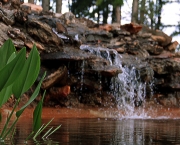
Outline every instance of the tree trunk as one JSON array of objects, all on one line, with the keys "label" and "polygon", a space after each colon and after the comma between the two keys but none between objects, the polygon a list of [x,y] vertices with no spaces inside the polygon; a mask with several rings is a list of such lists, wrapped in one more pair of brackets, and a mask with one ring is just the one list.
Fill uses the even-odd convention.
[{"label": "tree trunk", "polygon": [[106,6],[103,10],[103,24],[107,24],[107,21],[109,12],[108,5],[106,5]]},{"label": "tree trunk", "polygon": [[42,3],[43,11],[49,11],[49,8],[50,0],[42,0]]},{"label": "tree trunk", "polygon": [[150,28],[153,29],[154,29],[154,18],[155,12],[154,5],[154,1],[152,0],[148,0],[149,9],[150,13],[149,12],[150,24]]},{"label": "tree trunk", "polygon": [[100,16],[99,5],[98,7],[98,11],[97,14],[98,12],[97,22],[99,25],[100,21]]},{"label": "tree trunk", "polygon": [[34,4],[34,0],[28,0],[28,3],[30,3]]},{"label": "tree trunk", "polygon": [[132,22],[138,23],[138,9],[139,5],[138,4],[139,0],[133,0],[132,8],[132,12],[131,21]]},{"label": "tree trunk", "polygon": [[62,0],[56,0],[56,13],[61,13],[62,7]]},{"label": "tree trunk", "polygon": [[120,24],[121,26],[121,6],[116,6],[115,10],[116,8],[116,22]]},{"label": "tree trunk", "polygon": [[141,0],[141,4],[140,13],[140,24],[143,24],[144,22],[145,17],[144,19],[145,14],[145,10],[146,12],[145,7],[146,0]]},{"label": "tree trunk", "polygon": [[160,29],[161,23],[161,15],[162,7],[163,3],[162,5],[162,0],[158,0],[156,4],[157,6],[157,16],[158,14],[157,18],[158,17],[157,23],[155,28],[158,29]]}]

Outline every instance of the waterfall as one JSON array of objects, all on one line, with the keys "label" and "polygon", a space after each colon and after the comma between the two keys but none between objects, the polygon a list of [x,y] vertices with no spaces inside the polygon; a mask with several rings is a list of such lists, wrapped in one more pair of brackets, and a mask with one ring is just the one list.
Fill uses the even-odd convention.
[{"label": "waterfall", "polygon": [[[80,49],[94,54],[100,57],[104,58],[109,61],[110,65],[116,66],[122,70],[122,73],[119,73],[115,78],[114,76],[111,80],[110,91],[109,93],[113,94],[113,96],[115,96],[117,103],[118,108],[121,109],[125,109],[125,114],[126,116],[130,116],[134,115],[134,110],[136,106],[139,106],[144,102],[146,94],[146,89],[147,85],[151,85],[150,88],[152,88],[152,84],[146,84],[146,82],[141,81],[140,72],[133,64],[127,65],[122,65],[122,56],[115,50],[106,48],[98,47],[93,47],[86,45],[82,45],[80,48]],[[141,64],[140,60],[137,59],[137,62],[138,60]]]}]

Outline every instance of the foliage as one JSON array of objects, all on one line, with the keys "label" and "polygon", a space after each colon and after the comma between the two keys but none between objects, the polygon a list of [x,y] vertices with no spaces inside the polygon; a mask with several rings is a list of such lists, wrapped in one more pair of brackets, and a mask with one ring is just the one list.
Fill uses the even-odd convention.
[{"label": "foliage", "polygon": [[[123,0],[88,0],[84,1],[78,0],[72,0],[72,5],[69,6],[70,11],[76,15],[76,17],[84,17],[92,19],[95,21],[97,21],[99,23],[107,23],[108,16],[111,15],[112,15],[113,18],[114,12],[113,12],[116,7],[116,6],[120,6],[123,5]],[[98,14],[98,16],[96,19],[95,14]],[[112,9],[110,9],[110,6],[114,8]],[[103,21],[100,21],[100,19],[101,17]]]},{"label": "foliage", "polygon": [[69,9],[72,10],[70,11],[76,15],[76,17],[93,17],[95,16],[90,14],[92,13],[89,13],[90,7],[94,6],[95,5],[95,1],[93,0],[88,0],[84,1],[80,0],[72,0],[72,4]]},{"label": "foliage", "polygon": [[103,3],[110,4],[114,6],[119,6],[123,5],[123,0],[96,0],[96,5],[102,5]]},{"label": "foliage", "polygon": [[[20,101],[22,94],[26,92],[34,83],[39,73],[40,67],[40,58],[39,54],[35,45],[33,47],[30,53],[28,58],[26,60],[26,48],[22,48],[19,52],[17,52],[11,40],[9,38],[3,45],[0,49],[0,59],[2,63],[0,63],[0,106],[1,108],[3,104],[7,102],[11,95],[14,95],[16,99],[16,102],[13,109],[10,114],[8,114],[6,123],[0,135],[1,140],[5,140],[8,135],[12,133],[17,122],[19,118],[22,114],[26,107],[36,98],[39,93],[41,84],[45,76],[45,73],[44,75],[38,84],[34,92],[27,103],[21,108],[16,112],[16,118],[10,127],[8,128],[9,123],[12,116]],[[37,112],[35,108],[35,113],[41,115],[41,112]],[[41,102],[42,104],[42,99]]]}]

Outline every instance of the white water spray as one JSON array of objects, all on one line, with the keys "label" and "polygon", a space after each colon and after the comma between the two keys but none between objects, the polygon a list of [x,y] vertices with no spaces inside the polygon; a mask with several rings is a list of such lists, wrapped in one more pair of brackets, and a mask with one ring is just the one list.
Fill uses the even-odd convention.
[{"label": "white water spray", "polygon": [[146,114],[142,111],[141,110],[141,114],[136,114],[135,111],[135,107],[141,105],[145,99],[146,93],[146,88],[147,84],[145,82],[141,81],[140,74],[139,70],[134,67],[136,66],[130,65],[126,66],[122,66],[122,59],[123,59],[121,55],[117,53],[117,51],[112,49],[97,47],[92,47],[87,45],[83,45],[79,48],[84,51],[92,53],[109,61],[110,65],[116,66],[122,70],[122,73],[119,73],[117,77],[113,77],[111,81],[110,92],[114,96],[116,97],[117,105],[119,108],[124,110],[124,116],[129,117],[135,116],[136,117],[140,118],[145,117],[147,118]]}]

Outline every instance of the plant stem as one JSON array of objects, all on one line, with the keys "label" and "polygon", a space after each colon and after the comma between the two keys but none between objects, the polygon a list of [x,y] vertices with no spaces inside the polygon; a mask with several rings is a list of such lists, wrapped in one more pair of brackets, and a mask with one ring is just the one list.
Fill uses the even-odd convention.
[{"label": "plant stem", "polygon": [[2,136],[3,141],[4,140],[8,134],[12,131],[17,122],[19,118],[16,118],[16,119],[13,123],[9,129],[5,134],[6,135]]},{"label": "plant stem", "polygon": [[13,114],[20,100],[20,96],[16,102],[15,107],[14,105],[12,112],[11,110],[10,116],[8,116],[6,123],[2,131],[1,136],[1,138],[4,134],[4,133],[7,129],[7,125],[8,125]]}]

